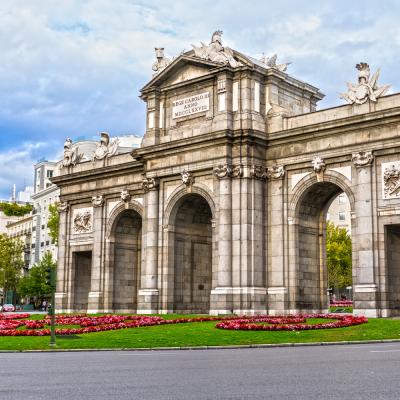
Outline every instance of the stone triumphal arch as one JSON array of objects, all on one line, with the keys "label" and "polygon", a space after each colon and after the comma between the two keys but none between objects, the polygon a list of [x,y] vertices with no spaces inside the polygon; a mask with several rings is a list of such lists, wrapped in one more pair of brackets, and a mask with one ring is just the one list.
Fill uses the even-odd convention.
[{"label": "stone triumphal arch", "polygon": [[316,104],[324,96],[316,87],[292,77],[286,72],[288,64],[278,64],[276,56],[257,60],[222,45],[222,32],[216,31],[210,42],[178,56],[172,61],[164,56],[163,48],[157,48],[152,80],[141,89],[141,97],[147,106],[146,128],[141,147],[126,153],[118,152],[118,144],[104,132],[91,161],[82,161],[78,143],[66,142],[59,172],[53,181],[61,188],[57,307],[61,311],[164,313],[172,312],[274,314],[302,311],[323,311],[328,309],[326,255],[326,212],[335,196],[344,192],[350,201],[353,271],[354,312],[371,316],[400,315],[400,94],[385,95],[389,86],[378,86],[379,73],[372,74],[367,63],[357,64],[358,78],[342,96],[349,104],[317,111]]}]

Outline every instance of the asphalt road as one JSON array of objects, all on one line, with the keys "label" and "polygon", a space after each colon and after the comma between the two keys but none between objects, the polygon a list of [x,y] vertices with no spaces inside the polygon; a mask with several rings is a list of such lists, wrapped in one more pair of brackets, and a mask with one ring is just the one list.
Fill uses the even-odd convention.
[{"label": "asphalt road", "polygon": [[387,344],[257,349],[164,351],[130,351],[47,353],[0,353],[0,400],[22,399],[26,400],[55,399],[169,399],[173,400],[208,399],[338,399],[342,400],[379,399],[400,399],[400,343]]}]

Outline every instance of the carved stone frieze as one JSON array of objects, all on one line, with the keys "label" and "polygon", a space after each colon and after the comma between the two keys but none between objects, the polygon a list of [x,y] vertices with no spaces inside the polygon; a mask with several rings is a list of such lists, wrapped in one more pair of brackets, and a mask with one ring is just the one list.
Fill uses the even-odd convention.
[{"label": "carved stone frieze", "polygon": [[120,194],[120,197],[122,201],[127,203],[128,202],[131,200],[131,196],[128,189],[123,189]]},{"label": "carved stone frieze", "polygon": [[83,233],[88,233],[92,231],[92,221],[93,215],[92,208],[81,208],[83,209],[78,209],[74,210],[72,230],[74,234]]},{"label": "carved stone frieze", "polygon": [[352,160],[353,164],[357,167],[362,167],[370,165],[373,163],[374,157],[371,151],[362,151],[358,153],[354,153],[352,156]]},{"label": "carved stone frieze", "polygon": [[258,165],[252,165],[250,169],[250,175],[251,177],[256,179],[265,180],[267,177],[267,170],[265,167]]},{"label": "carved stone frieze", "polygon": [[385,199],[398,198],[400,197],[400,161],[392,163],[387,163],[382,165],[383,196]]},{"label": "carved stone frieze", "polygon": [[318,174],[325,171],[326,167],[326,165],[323,159],[319,156],[315,156],[311,162],[312,165],[315,172]]},{"label": "carved stone frieze", "polygon": [[243,169],[242,165],[235,165],[237,166],[232,166],[231,172],[230,176],[233,178],[243,177]]},{"label": "carved stone frieze", "polygon": [[59,203],[57,208],[59,213],[68,211],[69,210],[69,206],[68,202],[61,202]]},{"label": "carved stone frieze", "polygon": [[145,192],[149,192],[148,191],[157,189],[159,185],[158,182],[157,178],[151,177],[144,177],[142,183],[142,187]]},{"label": "carved stone frieze", "polygon": [[275,165],[267,169],[267,177],[271,179],[281,179],[283,178],[285,174],[285,170],[283,166],[281,166]]},{"label": "carved stone frieze", "polygon": [[104,195],[97,195],[92,197],[92,205],[95,207],[100,207],[104,205],[105,200],[103,196]]}]

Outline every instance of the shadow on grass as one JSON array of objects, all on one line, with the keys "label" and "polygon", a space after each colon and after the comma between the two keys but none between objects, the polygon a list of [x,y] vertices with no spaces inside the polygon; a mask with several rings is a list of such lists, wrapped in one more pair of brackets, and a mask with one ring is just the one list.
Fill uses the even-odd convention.
[{"label": "shadow on grass", "polygon": [[76,335],[56,335],[56,338],[61,339],[82,339],[82,338]]}]

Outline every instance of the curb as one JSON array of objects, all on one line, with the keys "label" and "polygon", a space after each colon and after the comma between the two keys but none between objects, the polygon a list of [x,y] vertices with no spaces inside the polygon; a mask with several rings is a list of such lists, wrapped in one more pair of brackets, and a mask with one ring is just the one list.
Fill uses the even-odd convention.
[{"label": "curb", "polygon": [[249,349],[282,348],[286,347],[329,346],[363,344],[400,343],[400,339],[382,339],[382,340],[350,341],[328,342],[291,343],[269,344],[236,345],[220,346],[199,346],[177,347],[164,347],[142,348],[112,348],[90,349],[51,349],[29,350],[0,350],[0,354],[5,353],[50,353],[73,352],[98,352],[102,351],[104,352],[109,351],[132,352],[155,351],[199,350],[212,350],[235,349]]}]

